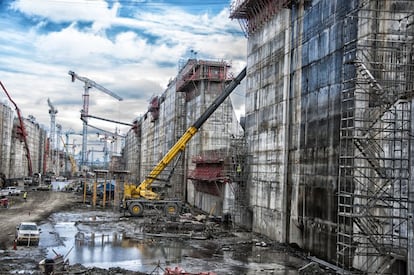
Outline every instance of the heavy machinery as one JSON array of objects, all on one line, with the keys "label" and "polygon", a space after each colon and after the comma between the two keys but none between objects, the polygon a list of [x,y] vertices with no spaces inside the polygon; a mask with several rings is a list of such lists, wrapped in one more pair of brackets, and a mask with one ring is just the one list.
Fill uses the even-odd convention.
[{"label": "heavy machinery", "polygon": [[133,216],[139,216],[143,215],[145,209],[153,209],[164,210],[167,216],[175,216],[179,214],[182,202],[177,199],[164,199],[157,193],[153,191],[151,186],[154,181],[171,161],[181,152],[185,149],[186,145],[204,123],[215,111],[241,82],[246,74],[246,68],[244,68],[237,77],[232,80],[225,88],[222,94],[219,95],[197,120],[186,131],[181,137],[170,149],[152,170],[146,178],[137,186],[134,184],[124,184],[124,195],[121,209],[126,210]]},{"label": "heavy machinery", "polygon": [[89,89],[94,87],[95,88],[121,101],[122,101],[122,98],[116,94],[102,86],[91,80],[87,78],[78,75],[72,71],[67,72],[71,77],[72,82],[74,82],[76,78],[84,83],[83,106],[81,114],[81,119],[83,122],[83,130],[82,149],[81,166],[85,165],[87,150],[87,136],[88,132],[87,119],[89,115],[88,113],[89,107]]},{"label": "heavy machinery", "polygon": [[9,99],[11,101],[15,108],[18,116],[20,131],[22,132],[20,133],[22,137],[24,142],[24,146],[28,163],[28,175],[31,176],[33,175],[33,171],[32,164],[31,156],[29,146],[27,139],[27,133],[22,116],[20,110],[7,91],[5,87],[1,81],[0,80],[0,85]]}]

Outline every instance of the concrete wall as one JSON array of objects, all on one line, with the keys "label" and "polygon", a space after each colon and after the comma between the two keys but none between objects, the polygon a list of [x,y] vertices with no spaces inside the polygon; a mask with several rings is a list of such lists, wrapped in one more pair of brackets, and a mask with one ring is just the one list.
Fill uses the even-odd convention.
[{"label": "concrete wall", "polygon": [[[161,137],[162,141],[162,149],[160,158],[164,156],[182,135],[187,128],[185,124],[186,112],[185,95],[181,93],[176,92],[175,80],[169,83],[168,87],[161,97],[162,99],[162,103],[160,107],[160,120],[164,120],[164,131]],[[186,177],[185,160],[185,156],[183,155],[175,158],[173,163],[167,168],[164,174],[164,178],[170,177],[170,186],[168,189],[168,196],[183,199],[185,198],[185,183]]]},{"label": "concrete wall", "polygon": [[10,167],[11,146],[13,125],[14,112],[8,105],[0,104],[0,113],[1,117],[0,122],[0,133],[1,137],[0,148],[0,172],[7,178],[9,177]]},{"label": "concrete wall", "polygon": [[[50,161],[45,155],[46,137],[47,139],[46,131],[32,118],[23,118],[23,120],[27,134],[26,140],[29,148],[32,166],[32,173],[44,173],[43,169],[45,161]],[[18,127],[19,123],[17,118],[15,118],[11,146],[9,178],[20,178],[29,175],[28,160],[26,151],[24,148],[24,140],[18,136],[16,132],[16,127]]]},{"label": "concrete wall", "polygon": [[[141,139],[136,141],[141,141],[140,147],[140,161],[139,183],[144,179],[178,139],[184,133],[185,129],[183,123],[185,117],[184,113],[185,107],[183,94],[175,92],[175,86],[173,81],[162,94],[157,96],[159,103],[159,116],[155,120],[151,112],[147,112],[140,120],[140,125]],[[178,163],[173,175],[170,180],[169,184],[172,188],[163,188],[163,192],[170,197],[175,197],[184,198],[184,187],[185,181],[183,164],[184,158],[181,158]],[[170,174],[173,164],[172,162],[158,178],[166,180]],[[154,183],[154,186],[160,185],[164,186],[165,182],[158,181]]]},{"label": "concrete wall", "polygon": [[249,165],[250,203],[253,213],[253,230],[279,241],[285,241],[286,215],[285,203],[286,181],[286,165],[287,131],[286,110],[287,96],[286,92],[289,87],[289,67],[290,60],[286,52],[289,52],[290,34],[289,26],[290,22],[290,14],[288,10],[284,10],[276,16],[260,31],[250,37],[248,43],[248,56],[247,63],[248,69],[246,99],[246,135],[248,147],[248,154],[252,156]]},{"label": "concrete wall", "polygon": [[[337,192],[339,176],[340,138],[343,73],[346,43],[360,39],[368,35],[379,39],[398,39],[397,35],[391,36],[402,26],[397,24],[399,18],[403,18],[412,9],[413,1],[366,1],[315,0],[311,1],[296,1],[287,9],[282,9],[249,35],[248,43],[246,107],[246,134],[250,159],[249,175],[250,193],[250,206],[253,212],[252,230],[278,241],[297,244],[319,258],[332,262],[336,262]],[[372,13],[363,13],[359,14],[363,19],[358,22],[355,18],[347,17],[350,12],[359,7],[372,10]],[[394,79],[400,80],[404,77],[395,75]],[[378,20],[367,20],[367,18],[378,18]],[[360,47],[368,47],[362,42]],[[392,72],[386,76],[392,78]],[[361,24],[365,19],[368,24]],[[355,75],[355,67],[351,73]]]},{"label": "concrete wall", "polygon": [[[203,125],[197,133],[188,144],[186,152],[187,166],[189,171],[193,171],[197,165],[192,161],[195,156],[207,157],[214,153],[220,151],[227,155],[231,154],[230,147],[231,138],[243,135],[243,131],[234,112],[231,100],[228,97]],[[209,212],[213,211],[213,214],[220,216],[224,214],[223,211],[229,211],[229,207],[223,209],[224,206],[229,204],[228,201],[233,201],[234,194],[231,192],[226,192],[227,187],[224,183],[206,182],[199,183],[205,185],[211,185],[211,188],[218,188],[217,194],[208,194],[195,188],[197,181],[191,180],[187,182],[187,201],[191,204],[204,211]],[[213,82],[205,80],[195,84],[194,90],[199,91],[198,95],[187,102],[186,110],[187,114],[187,125],[189,126],[193,124],[209,106],[219,94],[221,94],[225,86],[224,82]]]},{"label": "concrete wall", "polygon": [[338,174],[340,109],[341,75],[343,41],[342,26],[345,13],[356,5],[356,1],[322,1],[301,2],[290,9],[282,9],[258,31],[250,35],[248,42],[248,67],[246,105],[246,132],[249,153],[252,157],[250,169],[250,202],[253,213],[253,230],[278,241],[297,244],[324,259],[335,260],[336,246],[335,224],[337,207],[335,194]]},{"label": "concrete wall", "polygon": [[[130,173],[129,177],[130,181],[137,183],[139,182],[140,154],[140,143],[139,141],[141,137],[140,130],[137,132],[131,129],[127,133],[125,139],[125,145],[123,149],[122,148],[122,153],[123,159],[125,163],[125,170],[129,171]],[[136,126],[139,127],[141,126]]]}]

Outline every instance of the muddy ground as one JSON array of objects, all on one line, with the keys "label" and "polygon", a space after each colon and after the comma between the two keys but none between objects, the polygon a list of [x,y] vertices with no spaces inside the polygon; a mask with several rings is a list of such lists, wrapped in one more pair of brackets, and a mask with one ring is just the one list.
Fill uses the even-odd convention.
[{"label": "muddy ground", "polygon": [[[259,236],[245,235],[249,238],[239,238],[244,234],[234,235],[234,229],[229,230],[215,222],[205,222],[199,223],[196,219],[203,219],[202,215],[188,213],[181,219],[177,221],[166,221],[156,216],[146,219],[133,219],[127,218],[109,209],[91,209],[90,205],[83,203],[81,196],[74,193],[47,191],[29,191],[26,203],[22,197],[11,197],[10,207],[6,209],[0,209],[0,274],[43,274],[40,269],[38,263],[47,256],[45,245],[37,247],[15,246],[13,241],[16,225],[22,221],[34,221],[41,225],[55,222],[53,218],[60,213],[69,212],[73,216],[79,215],[79,221],[83,226],[101,228],[108,225],[108,220],[112,224],[116,223],[118,228],[122,228],[125,233],[124,238],[135,240],[142,238],[142,230],[146,233],[146,238],[170,239],[179,237],[185,242],[191,234],[191,238],[201,240],[206,239],[216,244],[222,251],[230,250],[240,253],[252,246],[266,246],[267,251],[276,251],[288,254],[297,259],[290,263],[289,272],[279,273],[274,270],[265,273],[260,271],[260,266],[257,271],[249,274],[300,274],[291,270],[298,270],[308,263],[303,253],[290,247],[278,244]],[[108,269],[93,267],[87,267],[76,264],[67,266],[65,272],[56,274],[95,274],[99,275],[114,274],[150,274],[113,267]],[[54,238],[57,232],[48,232]],[[313,271],[308,274],[325,274]],[[89,216],[87,220],[82,220],[82,216]],[[224,272],[221,274],[234,274]]]},{"label": "muddy ground", "polygon": [[[23,199],[23,195],[9,197],[9,208],[0,208],[0,274],[32,274],[30,275],[44,274],[39,267],[39,262],[46,258],[46,252],[44,248],[31,246],[16,246],[14,242],[15,233],[15,229],[18,224],[23,221],[32,221],[41,224],[47,221],[48,217],[52,214],[57,212],[85,208],[81,196],[74,193],[47,191],[37,191],[29,190],[26,201]],[[116,269],[108,270],[93,268],[86,268],[80,265],[74,265],[67,268],[69,271],[60,274],[140,274],[124,270]]]},{"label": "muddy ground", "polygon": [[25,202],[22,195],[9,197],[9,207],[6,209],[0,207],[0,249],[9,249],[13,244],[16,225],[23,221],[30,221],[39,222],[47,218],[51,213],[58,212],[64,209],[69,209],[75,205],[79,201],[79,197],[71,193],[40,191],[28,191],[28,195]]}]

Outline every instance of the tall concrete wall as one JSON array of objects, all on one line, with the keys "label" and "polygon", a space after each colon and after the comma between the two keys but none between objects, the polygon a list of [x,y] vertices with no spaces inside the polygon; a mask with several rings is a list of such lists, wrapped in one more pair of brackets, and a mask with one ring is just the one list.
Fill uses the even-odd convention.
[{"label": "tall concrete wall", "polygon": [[[141,138],[140,129],[137,131],[132,129],[127,132],[125,139],[125,145],[122,150],[122,154],[125,165],[124,169],[130,172],[129,178],[131,182],[139,183],[140,153],[140,144],[139,139]],[[136,127],[140,127],[138,123]]]},{"label": "tall concrete wall", "polygon": [[[164,121],[164,131],[161,137],[162,142],[161,143],[162,147],[160,158],[164,156],[182,135],[186,129],[185,119],[186,115],[185,95],[181,93],[176,93],[176,88],[175,81],[171,81],[168,86],[165,92],[161,95],[162,103],[160,106],[160,113],[159,111],[160,120]],[[169,196],[178,198],[185,199],[185,184],[186,178],[185,157],[184,156],[177,156],[173,163],[167,168],[164,174],[164,178],[170,178],[168,193]]]},{"label": "tall concrete wall", "polygon": [[9,177],[10,165],[11,148],[12,136],[13,124],[14,112],[8,105],[0,104],[0,113],[1,117],[0,122],[0,133],[1,137],[0,148],[0,172],[7,178]]},{"label": "tall concrete wall", "polygon": [[[184,95],[176,92],[174,83],[170,83],[167,89],[160,95],[156,97],[158,102],[158,109],[151,112],[151,107],[150,105],[148,111],[140,120],[140,138],[137,142],[141,141],[140,148],[140,164],[139,181],[143,181],[153,168],[162,158],[185,131],[183,121],[185,117],[184,110],[185,110]],[[173,197],[184,198],[184,190],[183,186],[185,182],[184,169],[182,164],[184,160],[184,156],[179,161],[173,175],[170,180],[169,184],[172,188],[162,188],[166,195]],[[171,163],[158,178],[166,180],[169,177],[173,164]],[[164,186],[165,182],[157,181],[154,186],[160,185]]]},{"label": "tall concrete wall", "polygon": [[[317,257],[333,262],[337,259],[336,250],[338,205],[337,198],[339,175],[341,112],[342,105],[343,75],[347,43],[368,37],[378,39],[398,39],[398,31],[406,21],[411,22],[406,15],[412,10],[413,1],[366,1],[315,0],[311,1],[292,1],[288,8],[277,11],[274,16],[261,25],[254,22],[258,28],[249,33],[247,66],[248,66],[246,101],[246,133],[250,163],[249,172],[250,196],[250,204],[253,214],[253,230],[278,241],[297,244]],[[379,72],[377,77],[392,79],[393,75],[396,83],[405,77],[392,72],[384,73]],[[371,13],[360,13],[360,23],[356,17],[348,17],[350,12],[359,9],[369,9]],[[392,53],[385,53],[377,60],[384,60],[384,68],[388,68],[386,63],[387,58],[392,58]],[[359,47],[372,47],[375,52],[374,42],[368,43],[357,43]],[[349,73],[356,75],[355,66]],[[382,54],[368,51],[368,55]],[[401,55],[400,60],[408,61]]]},{"label": "tall concrete wall", "polygon": [[250,202],[253,213],[253,230],[282,242],[295,243],[319,257],[334,261],[336,252],[336,215],[337,207],[335,194],[338,177],[339,133],[341,102],[340,98],[343,48],[343,40],[342,25],[345,14],[356,5],[358,1],[300,1],[290,9],[282,9],[259,30],[249,36],[248,43],[248,66],[246,104],[246,133],[248,146],[248,154],[253,156],[250,167]]},{"label": "tall concrete wall", "polygon": [[22,139],[19,136],[17,132],[17,128],[19,124],[18,119],[14,118],[13,136],[11,152],[10,165],[11,168],[9,174],[9,178],[19,178],[28,175],[28,166],[27,162],[26,153],[24,149],[24,143]]},{"label": "tall concrete wall", "polygon": [[248,155],[252,156],[249,163],[250,205],[253,211],[253,230],[279,241],[285,241],[286,216],[285,201],[286,186],[287,132],[287,92],[289,86],[289,71],[290,60],[289,56],[290,32],[289,26],[290,22],[290,14],[286,9],[279,13],[259,32],[250,37],[248,43],[246,107],[246,135],[248,147]]},{"label": "tall concrete wall", "polygon": [[[43,168],[45,157],[44,153],[46,144],[45,140],[46,138],[46,131],[40,127],[33,117],[28,118],[23,118],[24,125],[27,133],[26,139],[29,147],[32,169],[32,173],[44,173]],[[21,136],[16,131],[20,121],[15,117],[14,122],[13,135],[11,145],[10,167],[9,172],[9,178],[20,178],[29,175],[28,161],[27,154],[24,143],[24,141]]]}]

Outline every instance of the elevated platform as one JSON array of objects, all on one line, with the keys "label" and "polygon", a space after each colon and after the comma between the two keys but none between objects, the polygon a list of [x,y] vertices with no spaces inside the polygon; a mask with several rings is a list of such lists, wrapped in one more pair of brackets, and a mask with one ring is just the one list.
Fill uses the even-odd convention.
[{"label": "elevated platform", "polygon": [[221,61],[207,61],[192,59],[190,59],[180,72],[176,85],[176,92],[186,92],[190,91],[194,89],[194,82],[203,80],[215,82],[221,82],[229,80],[228,74],[228,70],[230,66],[227,62]]},{"label": "elevated platform", "polygon": [[241,26],[246,35],[247,36],[253,33],[258,29],[266,22],[271,19],[274,15],[284,8],[290,8],[294,0],[234,0],[231,5],[230,10],[230,19],[238,19]]}]

